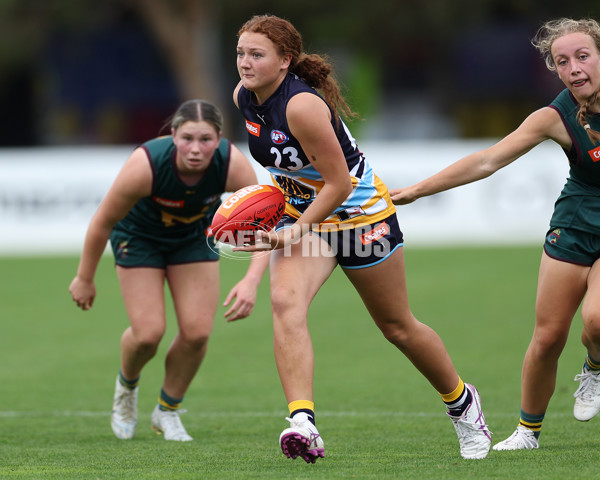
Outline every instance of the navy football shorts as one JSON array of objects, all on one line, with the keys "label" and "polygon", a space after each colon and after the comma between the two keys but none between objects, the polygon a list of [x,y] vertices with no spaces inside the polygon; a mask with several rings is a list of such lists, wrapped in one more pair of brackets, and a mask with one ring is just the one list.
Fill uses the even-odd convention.
[{"label": "navy football shorts", "polygon": [[[357,226],[353,228],[342,230],[338,228],[338,224],[320,224],[321,231],[312,231],[312,233],[318,235],[327,242],[332,251],[320,253],[335,256],[341,268],[356,269],[370,267],[381,262],[391,255],[396,249],[403,246],[403,235],[399,227],[396,214],[393,214],[381,221]],[[297,220],[285,214],[278,224],[276,230],[291,227]]]}]

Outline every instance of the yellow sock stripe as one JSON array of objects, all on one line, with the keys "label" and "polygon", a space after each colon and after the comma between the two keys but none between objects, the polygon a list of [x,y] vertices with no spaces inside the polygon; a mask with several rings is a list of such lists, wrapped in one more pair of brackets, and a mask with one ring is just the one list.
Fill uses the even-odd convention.
[{"label": "yellow sock stripe", "polygon": [[595,364],[589,356],[587,356],[586,361],[590,369],[596,370],[600,370],[600,364]]},{"label": "yellow sock stripe", "polygon": [[520,425],[524,426],[526,428],[535,432],[541,431],[542,426],[542,422],[528,422],[526,421],[521,418],[520,421]]},{"label": "yellow sock stripe", "polygon": [[172,410],[172,411],[176,410],[180,407],[181,403],[182,402],[180,402],[176,404],[170,404],[166,402],[160,397],[158,399],[159,404],[163,407],[168,410]]},{"label": "yellow sock stripe", "polygon": [[457,387],[452,392],[445,394],[441,394],[442,400],[445,402],[450,403],[456,401],[462,394],[464,390],[465,386],[463,381],[459,376],[459,382]]},{"label": "yellow sock stripe", "polygon": [[119,375],[119,383],[123,386],[132,389],[136,388],[138,386],[140,379],[140,377],[133,381],[129,381],[127,378],[126,380],[120,372]]},{"label": "yellow sock stripe", "polygon": [[312,411],[314,411],[314,402],[306,400],[296,400],[288,404],[288,406],[290,414],[294,411],[301,409],[308,409]]}]

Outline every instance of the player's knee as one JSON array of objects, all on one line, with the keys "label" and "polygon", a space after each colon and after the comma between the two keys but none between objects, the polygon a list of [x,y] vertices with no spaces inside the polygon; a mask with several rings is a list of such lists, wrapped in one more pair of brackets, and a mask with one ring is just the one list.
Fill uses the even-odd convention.
[{"label": "player's knee", "polygon": [[134,333],[135,340],[137,344],[139,349],[146,351],[151,351],[156,352],[165,332],[165,328],[147,328],[136,330]]},{"label": "player's knee", "polygon": [[600,342],[600,312],[594,310],[582,311],[583,326],[584,332],[587,338]]},{"label": "player's knee", "polygon": [[538,329],[534,332],[533,341],[534,350],[538,356],[543,358],[558,357],[562,351],[566,342],[568,335],[568,331],[564,332],[559,329]]},{"label": "player's knee", "polygon": [[379,327],[382,333],[387,340],[398,348],[403,349],[409,344],[411,336],[407,328],[403,328],[400,324],[389,322],[387,323],[379,324]]},{"label": "player's knee", "polygon": [[196,349],[200,349],[204,348],[207,344],[210,336],[210,332],[205,329],[180,329],[179,334],[180,339],[186,344],[190,347]]},{"label": "player's knee", "polygon": [[300,309],[301,306],[298,300],[298,296],[288,290],[288,289],[280,287],[274,287],[271,291],[271,307],[274,318],[285,318],[289,312]]},{"label": "player's knee", "polygon": [[374,318],[375,322],[386,339],[391,343],[403,350],[410,345],[411,340],[415,339],[421,335],[421,329],[423,326],[414,316],[409,310],[400,314],[397,313],[391,317],[387,318]]}]

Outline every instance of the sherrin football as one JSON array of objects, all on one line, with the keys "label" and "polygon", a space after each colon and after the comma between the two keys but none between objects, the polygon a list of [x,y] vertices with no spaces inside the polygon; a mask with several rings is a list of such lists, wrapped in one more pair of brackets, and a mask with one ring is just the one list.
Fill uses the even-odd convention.
[{"label": "sherrin football", "polygon": [[209,230],[216,240],[230,245],[241,246],[252,242],[256,231],[260,229],[266,231],[272,230],[281,218],[285,210],[285,198],[280,189],[270,185],[252,185],[243,188],[234,193],[223,202],[215,213]]}]

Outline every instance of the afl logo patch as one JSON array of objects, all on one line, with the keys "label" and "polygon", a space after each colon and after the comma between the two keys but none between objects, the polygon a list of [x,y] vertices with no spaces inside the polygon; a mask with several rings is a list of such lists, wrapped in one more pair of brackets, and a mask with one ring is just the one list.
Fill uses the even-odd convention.
[{"label": "afl logo patch", "polygon": [[271,133],[271,139],[273,143],[280,145],[285,143],[289,140],[288,139],[287,135],[283,132],[278,130],[272,130]]}]

